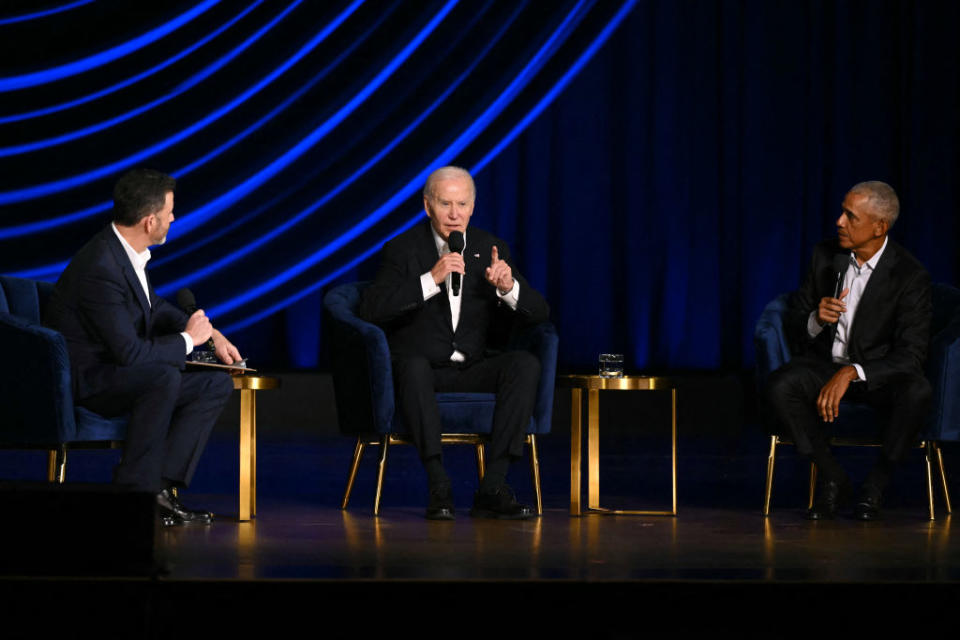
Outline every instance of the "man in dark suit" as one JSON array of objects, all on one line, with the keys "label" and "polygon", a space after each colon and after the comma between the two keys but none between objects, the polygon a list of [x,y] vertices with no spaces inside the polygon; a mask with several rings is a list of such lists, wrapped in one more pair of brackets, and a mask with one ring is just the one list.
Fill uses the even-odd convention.
[{"label": "man in dark suit", "polygon": [[[515,271],[506,244],[483,230],[467,227],[474,208],[475,187],[469,172],[457,167],[444,167],[430,174],[423,191],[424,205],[430,223],[415,227],[386,243],[376,280],[363,293],[358,315],[385,328],[391,352],[398,408],[411,433],[428,475],[429,491],[427,518],[449,520],[455,517],[451,486],[441,459],[441,427],[435,392],[495,392],[497,398],[486,473],[476,494],[471,516],[522,520],[533,515],[530,508],[517,502],[505,478],[511,461],[521,456],[525,432],[532,414],[540,371],[539,360],[527,352],[490,353],[488,340],[492,332],[513,321],[537,323],[548,319],[549,309],[543,297]],[[453,231],[465,235],[463,253],[451,252],[448,242]],[[453,285],[456,275],[463,279],[458,294]]]},{"label": "man in dark suit", "polygon": [[237,349],[213,327],[201,309],[189,316],[156,295],[145,271],[150,246],[163,243],[173,219],[174,178],[148,169],[135,169],[121,177],[114,188],[113,222],[96,235],[76,254],[58,280],[48,306],[44,323],[64,334],[70,358],[74,397],[78,404],[106,417],[130,415],[121,460],[114,472],[114,481],[133,490],[155,493],[165,525],[211,522],[212,513],[186,509],[171,489],[188,486],[213,424],[234,387],[228,374],[221,372],[184,372],[186,355],[212,337],[220,360],[228,364],[241,359]]},{"label": "man in dark suit", "polygon": [[899,201],[893,189],[885,183],[873,181],[857,184],[846,194],[837,224],[838,238],[820,243],[814,250],[812,263],[800,290],[792,295],[785,324],[796,357],[771,375],[768,398],[777,417],[790,430],[799,451],[817,463],[819,480],[818,499],[806,516],[811,519],[832,518],[852,495],[849,479],[830,452],[828,427],[839,415],[838,403],[843,398],[876,406],[883,419],[882,446],[877,462],[863,483],[853,516],[865,520],[875,520],[893,468],[916,437],[928,413],[932,391],[923,371],[932,312],[930,277],[922,265],[902,247],[886,236],[899,215]]}]

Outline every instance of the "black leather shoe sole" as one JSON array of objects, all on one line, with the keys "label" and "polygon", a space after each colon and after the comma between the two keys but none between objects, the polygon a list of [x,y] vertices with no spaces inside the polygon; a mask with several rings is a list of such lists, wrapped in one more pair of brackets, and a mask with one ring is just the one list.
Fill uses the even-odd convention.
[{"label": "black leather shoe sole", "polygon": [[473,507],[470,512],[470,516],[475,518],[509,520],[526,520],[534,517],[535,515],[531,509],[527,507],[515,512],[502,512],[483,508]]},{"label": "black leather shoe sole", "polygon": [[444,508],[427,508],[425,515],[426,519],[431,520],[450,521],[455,519],[454,509],[442,507]]},{"label": "black leather shoe sole", "polygon": [[875,505],[866,503],[859,503],[855,506],[853,515],[855,519],[863,521],[874,521],[880,519],[880,514],[879,510]]}]

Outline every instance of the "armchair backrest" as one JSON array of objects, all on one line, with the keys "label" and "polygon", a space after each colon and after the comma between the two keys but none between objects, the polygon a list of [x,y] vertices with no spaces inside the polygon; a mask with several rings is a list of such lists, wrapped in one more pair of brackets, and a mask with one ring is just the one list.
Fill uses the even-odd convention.
[{"label": "armchair backrest", "polygon": [[77,431],[73,405],[69,359],[65,340],[61,334],[41,325],[42,312],[53,288],[53,284],[7,276],[0,276],[0,351],[5,365],[0,373],[0,404],[3,408],[3,415],[0,419],[0,440],[7,444],[28,445],[56,444],[74,439]]},{"label": "armchair backrest", "polygon": [[933,317],[931,327],[931,338],[926,365],[927,376],[932,386],[932,399],[930,420],[928,429],[929,437],[937,440],[960,441],[960,290],[948,284],[936,283],[932,287],[933,309]]},{"label": "armchair backrest", "polygon": [[323,301],[332,369],[339,425],[343,433],[389,433],[394,415],[394,390],[389,349],[385,334],[380,328],[357,317],[355,311],[359,304],[361,292],[369,282],[357,282],[337,286],[326,294]]}]

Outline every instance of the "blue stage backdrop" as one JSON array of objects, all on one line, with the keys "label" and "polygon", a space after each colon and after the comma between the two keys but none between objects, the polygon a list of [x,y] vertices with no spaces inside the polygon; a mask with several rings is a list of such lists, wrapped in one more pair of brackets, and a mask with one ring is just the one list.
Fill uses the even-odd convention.
[{"label": "blue stage backdrop", "polygon": [[960,4],[954,2],[578,1],[373,1],[255,0],[146,3],[64,1],[3,3],[0,13],[0,272],[53,280],[79,246],[109,220],[111,184],[127,168],[151,165],[179,178],[175,222],[167,245],[155,249],[151,278],[164,296],[189,286],[210,315],[260,366],[324,367],[321,296],[332,284],[372,276],[378,249],[387,238],[424,220],[419,192],[426,175],[440,164],[460,164],[475,172],[479,194],[473,222],[507,239],[531,283],[546,293],[561,337],[561,368],[592,369],[599,351],[625,352],[628,370],[743,369],[752,365],[751,330],[764,304],[777,293],[797,286],[813,243],[831,232],[846,187],[866,178],[890,181],[901,194],[903,214],[892,234],[925,262],[936,280],[957,282],[960,107]]}]

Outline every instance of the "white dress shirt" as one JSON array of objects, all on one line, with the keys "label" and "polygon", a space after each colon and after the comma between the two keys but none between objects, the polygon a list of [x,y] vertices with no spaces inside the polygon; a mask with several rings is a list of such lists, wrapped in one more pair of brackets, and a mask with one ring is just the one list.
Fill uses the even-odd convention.
[{"label": "white dress shirt", "polygon": [[[456,332],[459,320],[462,300],[461,295],[454,295],[452,289],[452,272],[446,276],[445,282],[451,311],[452,329]],[[420,277],[424,302],[441,292],[440,287],[434,280],[429,270]],[[519,298],[519,281],[515,278],[512,290],[502,294],[497,290],[497,297],[515,311]],[[450,253],[449,244],[436,231],[431,224],[431,230],[438,252],[438,258]],[[450,360],[456,362],[464,362],[465,356],[455,349],[451,355]],[[467,252],[467,235],[464,231],[464,252]]]},{"label": "white dress shirt", "polygon": [[[138,253],[127,241],[119,231],[114,223],[111,223],[111,228],[121,243],[130,261],[136,275],[142,287],[148,306],[152,306],[150,299],[149,288],[145,271],[146,266],[151,257],[151,253],[148,248],[143,251]],[[194,347],[193,341],[189,334],[185,332],[180,332],[186,343],[186,355],[190,354]]]},{"label": "white dress shirt", "polygon": [[[843,300],[846,305],[846,311],[841,314],[838,322],[832,347],[832,358],[834,363],[851,364],[856,368],[859,381],[866,381],[865,374],[861,365],[850,362],[848,351],[849,332],[853,324],[858,305],[868,282],[878,263],[887,245],[886,237],[883,245],[872,257],[861,265],[857,261],[855,254],[851,251],[849,265],[845,273],[841,291],[847,288],[848,294]],[[817,336],[824,328],[817,320],[817,310],[814,310],[808,319],[808,333],[812,339]]]}]

